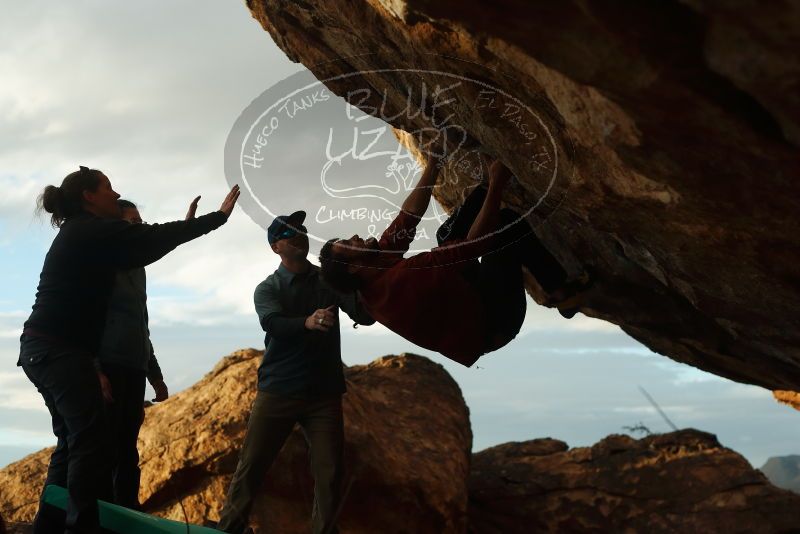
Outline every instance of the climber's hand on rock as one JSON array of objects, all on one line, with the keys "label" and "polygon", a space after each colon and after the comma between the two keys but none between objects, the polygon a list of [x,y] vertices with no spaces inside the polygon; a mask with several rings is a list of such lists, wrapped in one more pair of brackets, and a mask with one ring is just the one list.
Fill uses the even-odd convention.
[{"label": "climber's hand on rock", "polygon": [[502,189],[508,182],[512,175],[511,171],[499,160],[495,159],[491,164],[489,168],[489,181],[490,187],[497,187]]},{"label": "climber's hand on rock", "polygon": [[425,168],[425,172],[431,174],[429,173],[437,174],[442,167],[444,163],[444,158],[443,154],[440,154],[435,151],[432,151],[427,153]]}]

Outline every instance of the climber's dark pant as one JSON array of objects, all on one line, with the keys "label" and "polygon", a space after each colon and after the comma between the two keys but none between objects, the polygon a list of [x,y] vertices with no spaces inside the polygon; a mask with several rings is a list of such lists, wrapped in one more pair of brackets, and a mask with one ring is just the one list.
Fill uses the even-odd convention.
[{"label": "climber's dark pant", "polygon": [[309,446],[311,469],[315,484],[312,517],[312,529],[315,534],[338,532],[335,522],[341,496],[344,439],[342,401],[341,394],[313,399],[285,397],[258,391],[249,418],[247,432],[237,467],[230,486],[217,528],[228,533],[241,534],[247,526],[249,515],[256,495],[268,471],[297,422],[300,426]]},{"label": "climber's dark pant", "polygon": [[106,405],[111,434],[113,502],[124,507],[136,510],[140,509],[138,498],[140,479],[139,456],[137,446],[138,434],[144,419],[144,401],[146,378],[144,371],[104,362],[102,366],[103,371],[110,381],[114,401]]},{"label": "climber's dark pant", "polygon": [[64,347],[43,338],[22,336],[20,361],[24,372],[41,394],[51,415],[53,432],[57,438],[57,445],[51,456],[44,486],[53,484],[68,488],[69,496],[66,514],[52,506],[41,503],[34,524],[35,533],[69,533],[100,533],[98,514],[97,499],[110,500],[109,434],[98,377],[90,355],[85,352]]},{"label": "climber's dark pant", "polygon": [[[489,322],[489,349],[493,350],[506,344],[518,334],[526,313],[526,298],[520,266],[525,266],[547,293],[562,287],[568,275],[560,264],[541,243],[524,217],[509,209],[500,209],[500,231],[496,250],[483,256],[478,267],[474,264],[465,264],[464,275],[474,281],[483,298]],[[464,201],[436,231],[439,246],[451,240],[466,239],[470,229],[481,209],[488,190],[479,186],[474,189]]]}]

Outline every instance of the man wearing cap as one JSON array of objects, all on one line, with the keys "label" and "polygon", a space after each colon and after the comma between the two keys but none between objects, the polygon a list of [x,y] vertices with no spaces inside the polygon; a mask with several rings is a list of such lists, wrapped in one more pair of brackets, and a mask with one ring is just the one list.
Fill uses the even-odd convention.
[{"label": "man wearing cap", "polygon": [[338,323],[338,309],[344,310],[353,321],[367,326],[374,323],[355,293],[343,295],[334,291],[321,280],[318,268],[307,260],[309,246],[304,211],[297,211],[288,216],[278,216],[268,228],[268,241],[272,249],[282,259],[278,269],[257,286],[254,297],[256,311],[265,335],[266,350],[258,372],[258,389],[249,419],[246,437],[217,528],[226,532],[238,534],[245,531],[254,498],[267,472],[296,423],[300,425],[310,449],[312,472],[315,482],[315,496],[312,514],[313,533],[336,533],[335,516],[339,506],[342,475],[344,438],[342,408],[342,395],[345,391]]}]

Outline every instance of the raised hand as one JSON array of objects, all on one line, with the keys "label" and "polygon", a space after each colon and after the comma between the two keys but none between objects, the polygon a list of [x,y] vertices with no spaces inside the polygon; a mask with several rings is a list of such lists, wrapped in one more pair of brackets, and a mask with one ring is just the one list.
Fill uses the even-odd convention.
[{"label": "raised hand", "polygon": [[191,203],[185,218],[185,220],[190,220],[195,218],[199,200],[202,197],[198,195]]},{"label": "raised hand", "polygon": [[237,201],[239,197],[240,193],[240,189],[238,184],[233,186],[231,190],[226,197],[221,205],[220,210],[228,216],[230,216]]},{"label": "raised hand", "polygon": [[335,306],[331,306],[324,309],[319,309],[306,318],[305,324],[305,328],[309,330],[316,330],[324,332],[328,332],[330,328],[336,324],[336,316],[334,312]]}]

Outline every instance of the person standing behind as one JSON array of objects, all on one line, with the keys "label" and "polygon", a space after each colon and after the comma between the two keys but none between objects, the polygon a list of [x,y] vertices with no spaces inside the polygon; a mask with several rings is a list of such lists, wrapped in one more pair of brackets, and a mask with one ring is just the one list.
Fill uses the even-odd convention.
[{"label": "person standing behind", "polygon": [[[106,403],[112,442],[112,471],[113,499],[116,504],[132,509],[140,510],[138,495],[140,479],[139,458],[137,443],[139,431],[144,419],[144,400],[146,379],[155,391],[155,403],[166,400],[169,394],[150,339],[148,320],[145,267],[135,269],[118,271],[109,303],[103,339],[98,358],[100,369],[98,374],[104,399]],[[127,200],[119,199],[118,203],[121,209],[122,219],[132,224],[143,224],[137,205]],[[194,219],[200,196],[191,203],[186,220]]]},{"label": "person standing behind", "polygon": [[373,324],[374,320],[365,310],[355,293],[341,295],[321,281],[318,268],[307,260],[309,246],[304,211],[298,211],[290,215],[277,217],[268,229],[268,241],[272,249],[282,259],[278,269],[257,287],[254,294],[255,308],[265,336],[266,351],[258,371],[258,388],[249,419],[246,437],[217,528],[229,533],[239,534],[245,531],[253,501],[266,474],[296,423],[301,426],[310,449],[312,473],[315,481],[315,495],[312,516],[313,533],[337,533],[335,522],[341,496],[344,436],[342,406],[342,395],[345,391],[337,308],[344,310],[353,321],[365,325]]}]

